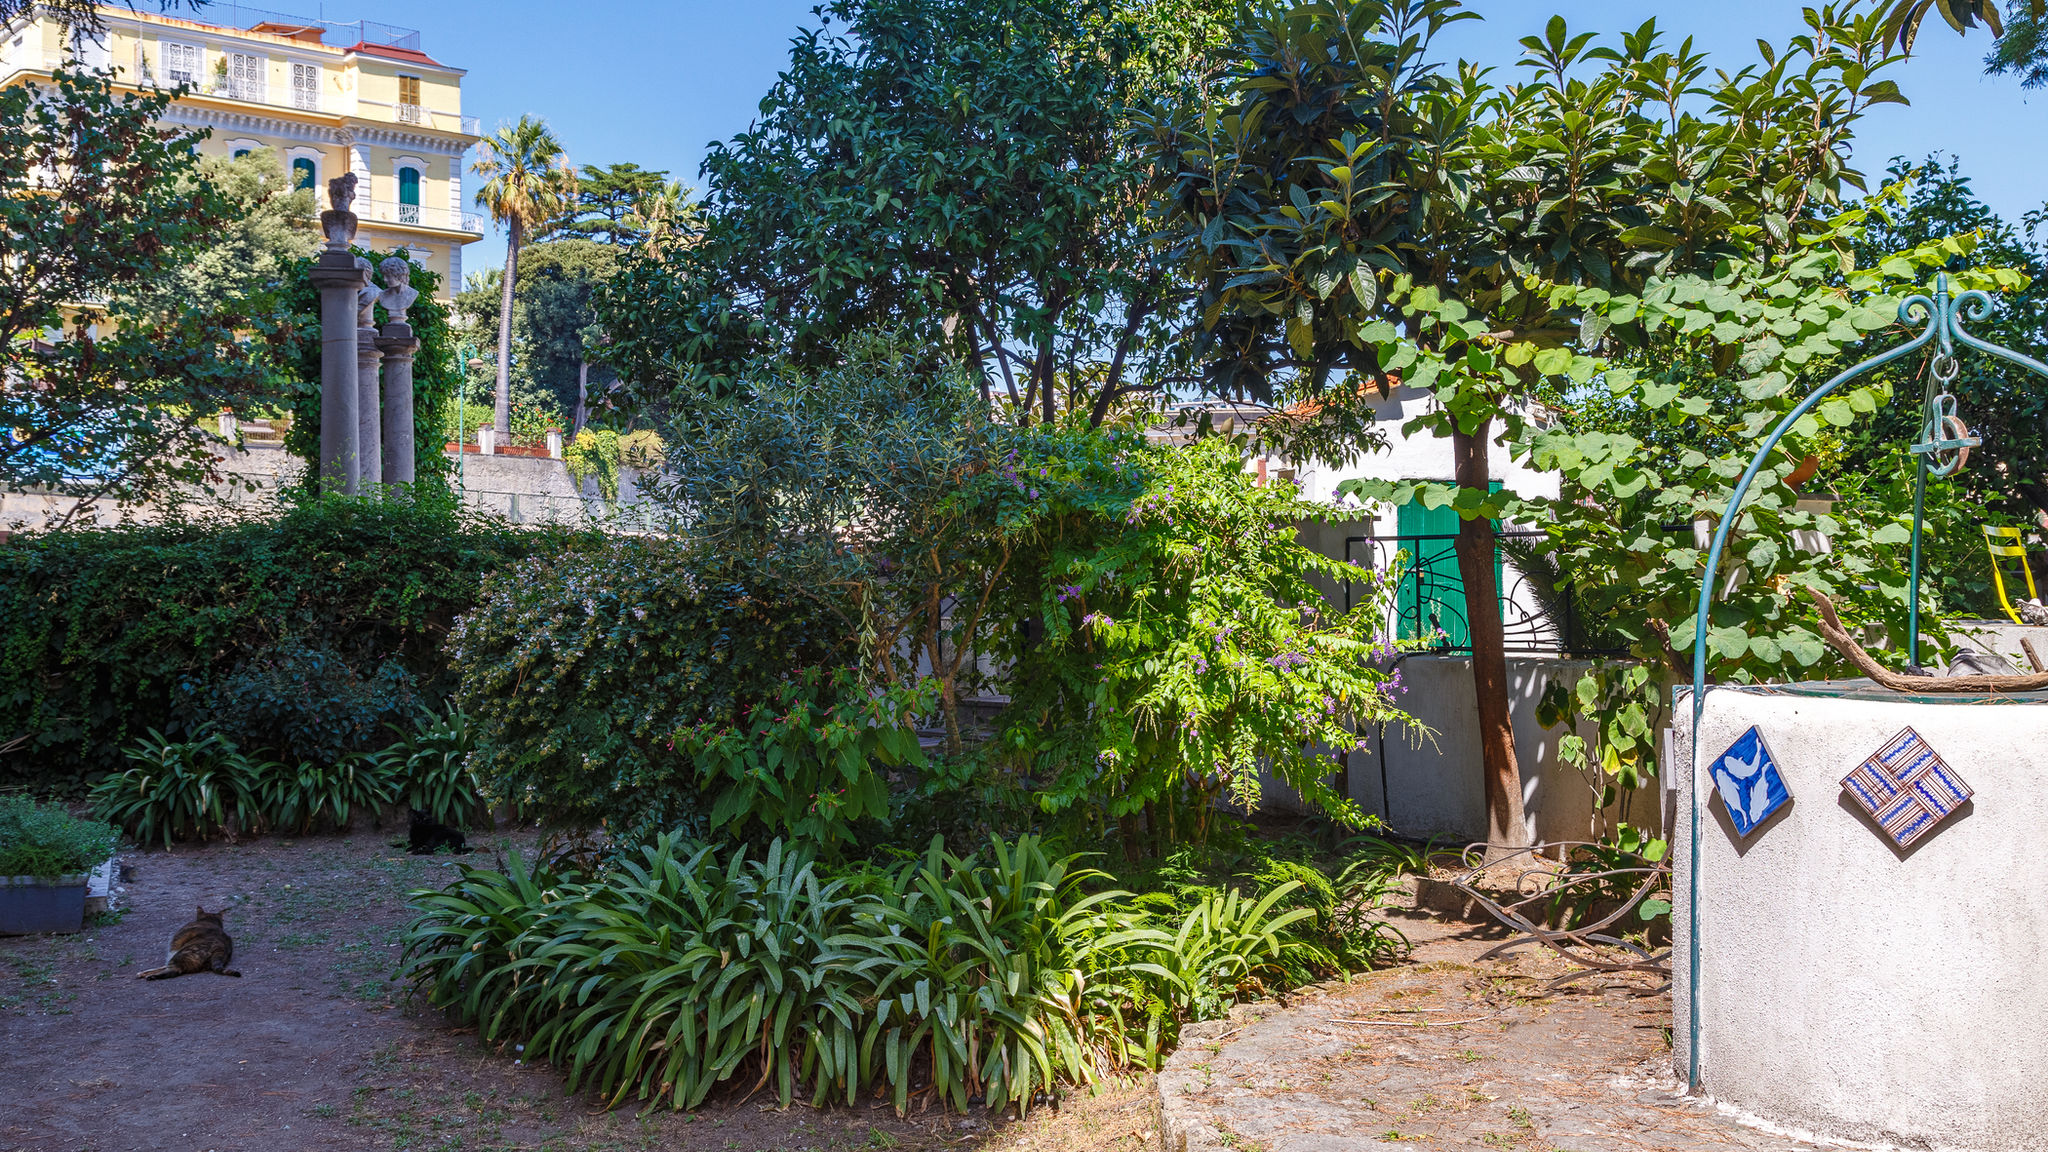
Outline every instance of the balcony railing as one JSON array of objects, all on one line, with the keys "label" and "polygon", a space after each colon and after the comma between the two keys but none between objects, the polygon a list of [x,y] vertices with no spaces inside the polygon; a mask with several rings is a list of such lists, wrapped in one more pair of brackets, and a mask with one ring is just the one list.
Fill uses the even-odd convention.
[{"label": "balcony railing", "polygon": [[226,79],[216,77],[206,80],[198,89],[205,94],[253,103],[285,105],[283,101],[271,101],[267,83],[260,81]]},{"label": "balcony railing", "polygon": [[483,232],[483,218],[477,213],[423,205],[358,200],[354,206],[359,218],[366,223],[379,222],[475,232]]},{"label": "balcony railing", "polygon": [[375,116],[369,109],[389,109],[391,118],[398,123],[416,125],[440,131],[455,131],[470,135],[480,135],[480,123],[476,117],[435,110],[416,104],[384,102],[358,99],[357,103],[365,116]]}]

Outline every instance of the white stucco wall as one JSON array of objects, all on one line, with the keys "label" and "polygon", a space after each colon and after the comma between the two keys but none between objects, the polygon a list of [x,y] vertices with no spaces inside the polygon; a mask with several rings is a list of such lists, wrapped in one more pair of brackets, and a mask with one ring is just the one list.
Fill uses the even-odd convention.
[{"label": "white stucco wall", "polygon": [[[2041,974],[2048,920],[2034,855],[2048,819],[2048,704],[1938,704],[1821,699],[1715,687],[1708,695],[1692,771],[1678,802],[1674,1060],[1681,1079],[1688,1071],[1691,815],[1698,810],[1699,1059],[1702,1091],[1720,1102],[1782,1126],[1833,1138],[1916,1148],[2011,1152],[2048,1148],[2048,984]],[[1896,850],[1841,788],[1840,779],[1910,724],[1974,791],[1972,800],[1905,851]],[[1751,724],[1760,728],[1792,799],[1746,839],[1738,839],[1717,801],[1706,770]],[[1688,748],[1691,705],[1684,701],[1675,735]]]},{"label": "white stucco wall", "polygon": [[[1307,498],[1327,502],[1333,500],[1336,487],[1345,480],[1364,477],[1394,480],[1452,480],[1455,471],[1450,439],[1422,432],[1409,436],[1400,432],[1405,421],[1428,411],[1436,404],[1430,393],[1402,384],[1385,399],[1375,398],[1372,406],[1378,428],[1388,436],[1387,446],[1340,467],[1311,462],[1296,466],[1295,480]],[[1511,458],[1507,447],[1496,439],[1489,453],[1490,476],[1506,489],[1522,495],[1555,497],[1559,491],[1559,477],[1554,473],[1538,472]],[[1394,531],[1392,506],[1368,506],[1361,514],[1378,516],[1382,532]]]},{"label": "white stucco wall", "polygon": [[[1368,814],[1380,816],[1394,833],[1419,839],[1438,837],[1460,844],[1485,841],[1488,827],[1470,657],[1417,654],[1400,662],[1403,689],[1396,703],[1432,732],[1416,737],[1396,726],[1366,734],[1366,748],[1347,755],[1352,799]],[[1587,776],[1561,761],[1558,748],[1565,730],[1544,730],[1537,721],[1537,704],[1551,679],[1574,679],[1589,663],[1552,656],[1509,656],[1508,667],[1510,709],[1521,776],[1525,822],[1534,841],[1589,840],[1595,795]],[[1648,829],[1662,828],[1659,791],[1653,783],[1628,798],[1626,810],[1610,809],[1608,816]],[[1263,782],[1267,804],[1298,811],[1301,802],[1291,790],[1269,777]]]}]

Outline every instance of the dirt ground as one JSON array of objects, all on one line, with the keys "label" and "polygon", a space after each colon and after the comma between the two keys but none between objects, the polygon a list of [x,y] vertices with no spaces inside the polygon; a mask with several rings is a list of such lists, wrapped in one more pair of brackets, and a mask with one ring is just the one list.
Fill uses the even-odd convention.
[{"label": "dirt ground", "polygon": [[1679,1095],[1671,1073],[1670,997],[1662,979],[1646,974],[1602,974],[1550,990],[1548,982],[1575,969],[1534,945],[1488,961],[1478,957],[1507,937],[1497,925],[1460,924],[1409,912],[1393,917],[1417,943],[1411,963],[1308,989],[1280,1002],[1241,1006],[1229,1019],[1191,1026],[1157,1083],[1174,1152],[1322,1152],[1383,1147],[1516,1149],[1525,1152],[1787,1152],[1816,1146],[1749,1128]]},{"label": "dirt ground", "polygon": [[[1136,1079],[1009,1123],[935,1113],[899,1120],[888,1108],[780,1111],[758,1100],[718,1100],[693,1115],[606,1108],[593,1098],[565,1096],[559,1074],[491,1053],[469,1033],[410,1003],[394,977],[406,891],[445,883],[454,860],[405,856],[397,830],[126,853],[133,878],[117,893],[118,919],[74,936],[0,938],[0,1148],[12,1152],[267,1152],[282,1149],[390,1149],[447,1152],[673,1149],[682,1152],[822,1152],[852,1149],[969,1149],[1003,1152],[1138,1152],[1157,1143],[1150,1083]],[[159,981],[136,981],[134,973],[160,963],[169,938],[197,906],[225,907],[241,979],[204,974]],[[479,838],[475,862],[529,841],[530,837]]]}]

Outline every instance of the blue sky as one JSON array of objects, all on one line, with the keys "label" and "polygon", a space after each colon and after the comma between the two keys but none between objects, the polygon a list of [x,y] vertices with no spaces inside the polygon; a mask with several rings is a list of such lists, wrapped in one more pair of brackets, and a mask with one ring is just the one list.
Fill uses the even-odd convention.
[{"label": "blue sky", "polygon": [[[353,3],[264,0],[264,5],[334,19],[367,18],[421,29],[426,52],[465,69],[464,109],[489,127],[525,112],[548,118],[578,163],[632,162],[665,170],[693,185],[707,142],[743,131],[787,56],[788,42],[811,18],[812,0],[685,0],[670,2],[615,0],[359,0]],[[1895,153],[1918,158],[1936,149],[1956,153],[1982,198],[2011,220],[2048,200],[2048,92],[2023,93],[2013,78],[1982,76],[1981,60],[1990,42],[1982,30],[1961,39],[1936,17],[1929,20],[1915,57],[1892,73],[1913,103],[1910,109],[1887,105],[1862,123],[1857,144],[1859,167],[1875,175]],[[1669,3],[1658,0],[1468,0],[1486,20],[1461,24],[1441,44],[1444,53],[1507,67],[1519,56],[1518,37],[1538,32],[1551,12],[1561,11],[1576,31],[1631,30],[1651,15],[1672,34],[1692,34],[1715,66],[1734,69],[1757,59],[1756,38],[1781,42],[1802,28],[1795,0],[1714,0],[1708,3]],[[503,239],[495,234],[464,252],[470,270],[502,262]],[[227,14],[230,0],[216,0],[216,11]]]}]

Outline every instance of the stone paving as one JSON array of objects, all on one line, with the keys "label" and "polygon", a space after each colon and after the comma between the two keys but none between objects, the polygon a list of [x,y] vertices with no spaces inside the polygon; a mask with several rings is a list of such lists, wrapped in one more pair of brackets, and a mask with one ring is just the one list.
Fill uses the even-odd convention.
[{"label": "stone paving", "polygon": [[1657,979],[1636,975],[1590,978],[1549,993],[1543,983],[1569,970],[1547,952],[1532,947],[1491,962],[1476,957],[1504,938],[1497,929],[1416,916],[1402,925],[1417,944],[1412,963],[1239,1010],[1231,1019],[1191,1027],[1159,1080],[1164,1152],[1334,1152],[1371,1148],[1460,1149],[1477,1147],[1545,1152],[1701,1152],[1809,1149],[1817,1146],[1744,1126],[1704,1105],[1682,1098],[1670,1073],[1670,998]]}]

